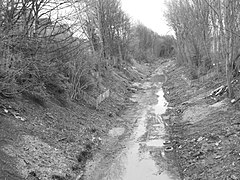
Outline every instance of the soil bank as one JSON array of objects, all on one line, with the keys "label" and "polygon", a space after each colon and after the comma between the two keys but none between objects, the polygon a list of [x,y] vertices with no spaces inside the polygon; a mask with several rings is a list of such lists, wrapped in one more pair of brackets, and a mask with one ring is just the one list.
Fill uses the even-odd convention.
[{"label": "soil bank", "polygon": [[[163,88],[165,93],[165,97],[169,103],[170,109],[167,109],[165,121],[168,127],[167,130],[171,137],[171,142],[175,152],[175,163],[178,167],[181,179],[188,180],[236,180],[240,179],[240,119],[239,103],[232,104],[225,96],[214,98],[208,98],[211,92],[218,87],[226,83],[224,77],[219,76],[216,74],[212,76],[208,76],[201,78],[203,80],[190,80],[187,75],[188,69],[183,67],[178,67],[174,61],[169,61],[170,65],[165,70],[169,80],[164,84]],[[234,88],[237,96],[239,97],[239,83]]]}]

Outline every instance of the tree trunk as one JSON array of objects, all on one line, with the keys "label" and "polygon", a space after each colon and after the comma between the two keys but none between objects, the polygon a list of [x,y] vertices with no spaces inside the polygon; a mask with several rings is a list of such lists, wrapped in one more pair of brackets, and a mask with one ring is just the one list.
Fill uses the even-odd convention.
[{"label": "tree trunk", "polygon": [[232,70],[233,52],[234,43],[233,34],[233,25],[234,21],[233,10],[233,2],[227,1],[226,4],[226,17],[225,21],[226,35],[226,71],[228,90],[228,97],[233,99],[234,95],[233,89],[231,84],[232,78]]},{"label": "tree trunk", "polygon": [[[226,74],[227,80],[228,92],[228,96],[229,98],[233,98],[234,96],[234,94],[231,82],[232,80],[232,72],[231,63],[226,63]],[[230,61],[230,55],[228,59],[227,61]]]}]

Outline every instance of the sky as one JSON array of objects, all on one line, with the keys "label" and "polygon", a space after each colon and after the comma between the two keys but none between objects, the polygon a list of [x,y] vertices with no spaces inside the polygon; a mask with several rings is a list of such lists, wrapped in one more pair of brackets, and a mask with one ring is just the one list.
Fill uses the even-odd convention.
[{"label": "sky", "polygon": [[122,8],[133,20],[138,21],[138,20],[143,24],[152,30],[160,35],[172,35],[174,34],[172,30],[168,26],[163,14],[166,9],[165,5],[164,4],[164,0],[121,0],[122,4]]}]

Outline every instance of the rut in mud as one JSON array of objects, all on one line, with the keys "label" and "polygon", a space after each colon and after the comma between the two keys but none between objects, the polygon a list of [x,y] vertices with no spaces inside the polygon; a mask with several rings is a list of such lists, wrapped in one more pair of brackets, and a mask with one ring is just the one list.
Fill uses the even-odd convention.
[{"label": "rut in mud", "polygon": [[[134,122],[135,124],[132,132],[128,136],[124,136],[127,131],[127,127],[118,127],[114,128],[109,131],[109,138],[113,141],[118,141],[123,136],[123,140],[114,145],[115,147],[110,147],[107,151],[112,152],[99,155],[96,156],[93,161],[88,164],[84,179],[89,180],[177,180],[178,179],[177,169],[173,167],[167,156],[171,156],[171,152],[165,153],[165,141],[168,140],[168,136],[165,131],[165,126],[160,115],[164,114],[167,108],[167,103],[163,96],[162,84],[165,80],[165,76],[164,76],[161,68],[158,68],[146,82],[134,84],[143,90],[135,94],[132,98],[133,101],[138,102],[136,106],[126,112],[121,118],[125,120]],[[118,149],[117,147],[121,147],[115,152],[114,148]]]}]

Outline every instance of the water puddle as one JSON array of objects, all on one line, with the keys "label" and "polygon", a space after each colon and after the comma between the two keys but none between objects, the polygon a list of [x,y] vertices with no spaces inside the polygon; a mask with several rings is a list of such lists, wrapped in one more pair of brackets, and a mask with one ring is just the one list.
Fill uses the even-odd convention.
[{"label": "water puddle", "polygon": [[[123,168],[122,176],[118,179],[125,180],[171,180],[175,179],[171,177],[165,169],[162,169],[156,165],[156,163],[151,155],[151,151],[158,147],[158,152],[161,151],[159,148],[163,148],[165,140],[164,139],[165,133],[164,124],[162,120],[160,115],[166,111],[167,107],[167,103],[163,96],[164,94],[161,88],[157,93],[158,99],[158,104],[150,106],[143,111],[140,119],[139,117],[138,123],[130,142],[129,141],[128,149],[121,155],[124,160],[123,162]],[[147,132],[147,137],[142,138]],[[147,128],[148,123],[150,127]]]},{"label": "water puddle", "polygon": [[[171,177],[171,173],[167,172],[166,165],[164,167],[158,166],[152,154],[154,152],[160,154],[164,154],[164,146],[165,138],[164,140],[165,133],[164,124],[161,118],[161,114],[165,113],[167,107],[167,103],[163,96],[164,94],[161,88],[161,84],[157,84],[159,91],[156,93],[158,102],[154,105],[148,102],[154,96],[153,89],[146,90],[146,92],[144,95],[135,95],[134,99],[138,101],[142,109],[135,112],[137,116],[136,126],[133,133],[128,142],[126,142],[126,148],[116,157],[114,161],[111,165],[107,172],[104,172],[104,177],[97,178],[103,180],[176,180],[177,178]],[[121,133],[125,131],[122,129],[115,129],[115,132],[109,133],[113,135],[117,132]],[[154,87],[147,82],[142,86],[143,88]]]},{"label": "water puddle", "polygon": [[164,92],[161,90],[157,92],[158,100],[157,106],[156,104],[153,108],[154,108],[155,115],[156,114],[162,114],[166,111],[167,107],[167,103],[164,97]]},{"label": "water puddle", "polygon": [[140,155],[138,154],[139,146],[137,145],[133,146],[127,155],[126,170],[122,178],[120,179],[125,180],[159,180],[159,175],[158,170],[156,166],[154,161],[153,161],[148,153],[143,153]]},{"label": "water puddle", "polygon": [[[156,105],[150,106],[143,111],[140,115],[136,129],[133,131],[135,132],[131,138],[132,139],[127,146],[128,148],[122,154],[119,158],[123,158],[122,165],[122,174],[118,174],[118,176],[111,180],[121,179],[122,180],[174,180],[169,175],[164,169],[160,169],[157,165],[150,153],[150,148],[163,148],[165,140],[163,139],[165,132],[164,125],[160,115],[166,111],[167,107],[167,103],[163,96],[164,94],[161,88],[157,93],[158,98],[158,102]],[[149,122],[151,118],[155,122],[149,126],[152,128],[147,129],[147,125]],[[141,137],[147,133],[148,134],[146,139],[144,141]]]},{"label": "water puddle", "polygon": [[150,147],[150,146],[157,147],[162,147],[163,146],[165,141],[162,139],[153,139],[155,140],[151,140],[146,143],[146,145]]}]

